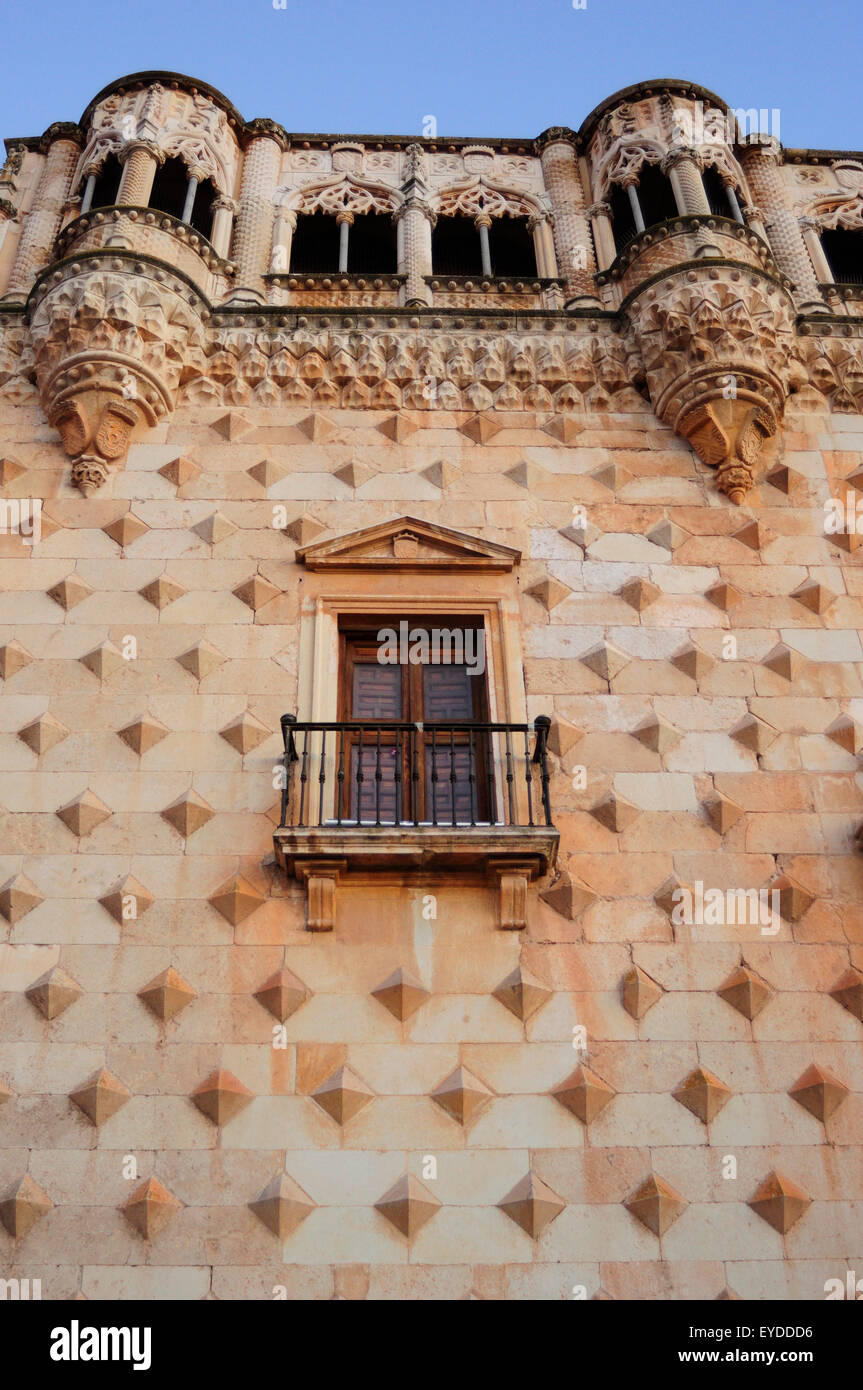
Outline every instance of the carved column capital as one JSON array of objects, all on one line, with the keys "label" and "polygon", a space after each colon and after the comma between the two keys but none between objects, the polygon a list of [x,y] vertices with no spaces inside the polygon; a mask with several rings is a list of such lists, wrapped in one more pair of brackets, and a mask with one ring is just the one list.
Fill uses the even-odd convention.
[{"label": "carved column capital", "polygon": [[291,143],[290,138],[284,128],[276,122],[268,118],[256,118],[246,123],[244,130],[244,134],[248,142],[263,138],[270,139],[276,142],[283,152],[290,148]]},{"label": "carved column capital", "polygon": [[578,137],[575,131],[567,127],[560,127],[554,126],[546,129],[535,140],[536,153],[541,154],[549,145],[557,143],[565,143],[570,145],[577,151],[579,147]]},{"label": "carved column capital", "polygon": [[671,147],[660,163],[661,171],[667,175],[683,161],[693,164],[701,173],[706,165],[703,154],[693,146],[677,145]]},{"label": "carved column capital", "polygon": [[758,156],[777,165],[781,165],[784,161],[784,151],[781,143],[776,137],[757,132],[744,137],[740,142],[744,155],[744,159]]},{"label": "carved column capital", "polygon": [[142,151],[146,153],[160,166],[164,164],[167,155],[158,145],[151,141],[139,140],[134,140],[121,147],[117,155],[121,164],[125,165],[132,155],[138,151]]},{"label": "carved column capital", "polygon": [[66,122],[55,122],[46,129],[39,142],[39,152],[44,155],[56,141],[61,140],[68,141],[80,146],[82,142],[82,133],[80,128],[76,123]]},{"label": "carved column capital", "polygon": [[[238,205],[236,200],[224,194],[219,194],[212,199],[211,208],[214,213],[220,211],[228,212],[232,215],[236,214]],[[294,219],[295,226],[295,214],[290,214]]]}]

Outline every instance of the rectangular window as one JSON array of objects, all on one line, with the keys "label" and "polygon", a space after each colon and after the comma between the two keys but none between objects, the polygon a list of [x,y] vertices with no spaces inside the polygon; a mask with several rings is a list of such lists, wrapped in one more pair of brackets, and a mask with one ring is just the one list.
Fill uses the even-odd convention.
[{"label": "rectangular window", "polygon": [[426,616],[420,619],[374,618],[368,626],[354,619],[340,631],[340,718],[347,726],[344,739],[341,815],[343,820],[382,823],[469,824],[487,822],[494,795],[489,735],[482,726],[488,723],[488,698],[484,657],[484,631],[481,625],[454,618]]}]

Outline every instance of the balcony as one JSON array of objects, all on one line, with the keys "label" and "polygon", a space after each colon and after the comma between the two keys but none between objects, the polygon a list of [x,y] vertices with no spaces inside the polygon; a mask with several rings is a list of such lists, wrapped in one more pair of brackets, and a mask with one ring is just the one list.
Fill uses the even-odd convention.
[{"label": "balcony", "polygon": [[150,256],[178,270],[211,295],[226,292],[233,274],[233,266],[217,254],[208,240],[192,227],[167,213],[148,207],[114,206],[94,209],[70,222],[59,233],[55,249],[57,259],[67,258],[86,253],[121,248]]},{"label": "balcony", "polygon": [[518,930],[526,925],[527,883],[550,872],[556,858],[559,834],[552,822],[547,754],[548,717],[540,716],[530,724],[465,722],[299,722],[290,714],[281,717],[284,742],[281,817],[273,839],[278,864],[308,888],[308,929],[333,929],[336,885],[345,876],[364,880],[384,873],[399,882],[407,875],[453,874],[494,884],[500,892],[500,926]]}]

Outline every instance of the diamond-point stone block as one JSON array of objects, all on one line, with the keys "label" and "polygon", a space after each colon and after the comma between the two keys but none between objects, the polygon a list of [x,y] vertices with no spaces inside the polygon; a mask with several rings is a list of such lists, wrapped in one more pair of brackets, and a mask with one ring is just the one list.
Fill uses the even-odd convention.
[{"label": "diamond-point stone block", "polygon": [[601,1113],[614,1097],[616,1093],[601,1077],[582,1063],[558,1086],[552,1092],[554,1098],[585,1125],[589,1125]]},{"label": "diamond-point stone block", "polygon": [[429,993],[418,979],[400,966],[389,976],[370,992],[398,1021],[404,1022],[416,1012],[429,997]]},{"label": "diamond-point stone block", "polygon": [[566,1203],[531,1171],[507,1193],[497,1205],[533,1239],[537,1239],[548,1224],[564,1210]]},{"label": "diamond-point stone block", "polygon": [[69,1094],[70,1098],[88,1118],[95,1127],[101,1126],[122,1108],[131,1097],[131,1093],[119,1079],[104,1067],[99,1069],[81,1086]]},{"label": "diamond-point stone block", "polygon": [[310,996],[310,992],[301,980],[286,967],[282,967],[271,975],[254,993],[254,998],[281,1023],[286,1022],[302,1005]]},{"label": "diamond-point stone block", "polygon": [[774,1169],[762,1182],[748,1204],[760,1216],[777,1231],[784,1235],[805,1213],[811,1204],[810,1196],[797,1184]]},{"label": "diamond-point stone block", "polygon": [[265,900],[262,894],[241,875],[236,875],[221,886],[207,901],[232,925],[238,925],[254,912]]},{"label": "diamond-point stone block", "polygon": [[741,963],[718,989],[717,993],[728,1003],[750,1021],[754,1019],[766,1005],[771,997],[771,990],[761,978],[744,963]]},{"label": "diamond-point stone block", "polygon": [[14,925],[43,902],[44,898],[32,882],[22,872],[7,881],[0,890],[0,912],[9,923]]},{"label": "diamond-point stone block", "polygon": [[162,811],[161,815],[183,838],[188,838],[210,821],[216,813],[210,805],[194,791],[190,790]]},{"label": "diamond-point stone block", "polygon": [[262,1223],[282,1241],[286,1240],[317,1206],[300,1185],[284,1172],[275,1177],[248,1205]]},{"label": "diamond-point stone block", "polygon": [[413,1174],[405,1174],[375,1203],[375,1208],[409,1240],[434,1216],[441,1206],[439,1199]]},{"label": "diamond-point stone block", "polygon": [[664,992],[659,984],[638,966],[634,966],[623,976],[622,987],[622,1001],[624,1009],[636,1020],[641,1020],[658,1001]]},{"label": "diamond-point stone block", "polygon": [[197,993],[173,967],[168,967],[140,990],[137,995],[160,1020],[166,1021],[174,1017],[197,997]]},{"label": "diamond-point stone block", "polygon": [[148,1179],[131,1194],[120,1207],[126,1220],[147,1241],[162,1232],[183,1205],[160,1181],[156,1176]]},{"label": "diamond-point stone block", "polygon": [[789,1090],[788,1094],[821,1122],[825,1122],[841,1105],[849,1093],[849,1089],[833,1072],[813,1062],[804,1072]]},{"label": "diamond-point stone block", "polygon": [[353,1070],[346,1066],[342,1066],[311,1093],[313,1100],[340,1125],[344,1125],[364,1108],[374,1097],[374,1093],[367,1085]]},{"label": "diamond-point stone block", "polygon": [[526,968],[519,965],[492,991],[493,996],[516,1017],[526,1023],[551,997],[553,991]]},{"label": "diamond-point stone block", "polygon": [[110,817],[112,813],[102,800],[88,789],[72,801],[58,809],[55,814],[77,838],[85,838],[97,827]]},{"label": "diamond-point stone block", "polygon": [[221,1127],[228,1123],[248,1105],[254,1097],[252,1092],[230,1072],[223,1069],[215,1071],[196,1087],[192,1094],[192,1099],[200,1111],[217,1126]]},{"label": "diamond-point stone block", "polygon": [[0,1200],[0,1220],[10,1236],[16,1240],[26,1236],[54,1205],[48,1196],[29,1174],[25,1174],[22,1178],[12,1185]]},{"label": "diamond-point stone block", "polygon": [[448,1114],[463,1126],[469,1123],[481,1110],[485,1108],[493,1097],[493,1093],[486,1084],[466,1067],[460,1065],[431,1091],[431,1098]]},{"label": "diamond-point stone block", "polygon": [[731,1097],[732,1091],[718,1078],[701,1065],[693,1070],[673,1092],[673,1097],[705,1124],[709,1124],[720,1112]]},{"label": "diamond-point stone block", "polygon": [[679,1217],[689,1204],[666,1180],[652,1173],[623,1205],[644,1225],[660,1238]]},{"label": "diamond-point stone block", "polygon": [[54,966],[34,982],[25,992],[28,999],[49,1021],[58,1017],[76,1001],[84,992],[75,980],[59,966]]}]

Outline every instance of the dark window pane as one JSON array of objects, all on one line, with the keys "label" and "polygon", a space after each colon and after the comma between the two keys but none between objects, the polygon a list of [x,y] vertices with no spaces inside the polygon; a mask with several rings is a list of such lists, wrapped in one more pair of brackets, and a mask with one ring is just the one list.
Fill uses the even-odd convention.
[{"label": "dark window pane", "polygon": [[732,215],[725,184],[715,168],[709,167],[704,170],[703,177],[705,191],[711,211],[718,215],[728,217]]},{"label": "dark window pane", "polygon": [[391,720],[400,721],[402,717],[402,666],[373,663],[356,663],[353,668],[352,718],[360,720]]},{"label": "dark window pane", "polygon": [[432,233],[432,259],[434,272],[438,274],[465,275],[479,275],[482,271],[481,251],[478,231],[471,218],[460,216],[440,216]]},{"label": "dark window pane", "polygon": [[639,201],[646,227],[677,217],[678,213],[677,205],[669,179],[662,172],[658,165],[646,164],[642,166],[637,189]]},{"label": "dark window pane", "polygon": [[389,215],[369,213],[356,216],[349,230],[348,270],[352,273],[393,273],[397,270],[396,229]]},{"label": "dark window pane", "polygon": [[423,670],[423,718],[432,721],[454,721],[469,720],[473,718],[473,696],[472,681],[481,677],[470,677],[466,666],[461,664],[443,664],[439,665],[424,665]]},{"label": "dark window pane", "polygon": [[537,273],[533,236],[528,229],[527,218],[494,218],[489,233],[492,270],[495,276],[535,277]]},{"label": "dark window pane", "polygon": [[836,283],[858,285],[863,284],[863,232],[859,231],[839,228],[822,232],[822,245]]},{"label": "dark window pane", "polygon": [[184,206],[188,182],[188,171],[184,162],[178,157],[167,158],[164,163],[156,172],[149,201],[149,206],[179,219],[181,218]]},{"label": "dark window pane", "polygon": [[[90,208],[95,208],[115,205],[122,173],[122,167],[116,155],[108,155],[105,160],[97,177]],[[80,190],[82,194],[86,185],[86,178],[82,184]]]},{"label": "dark window pane", "polygon": [[319,213],[298,215],[296,229],[293,235],[290,270],[303,273],[314,273],[337,272],[339,263],[339,227],[334,217]]},{"label": "dark window pane", "polygon": [[636,236],[636,228],[628,192],[619,186],[613,185],[609,199],[616,251],[619,255]]}]

